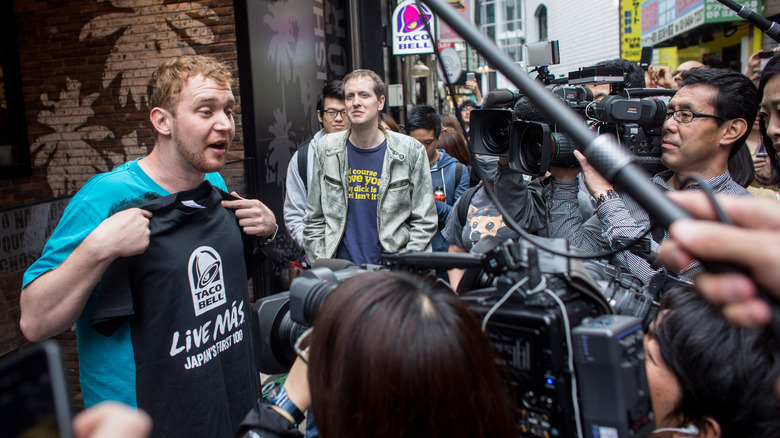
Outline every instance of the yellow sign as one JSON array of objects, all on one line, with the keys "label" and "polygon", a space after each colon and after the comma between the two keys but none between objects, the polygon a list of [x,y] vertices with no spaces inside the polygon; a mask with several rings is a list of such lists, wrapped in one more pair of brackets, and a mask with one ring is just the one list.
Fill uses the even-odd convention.
[{"label": "yellow sign", "polygon": [[621,0],[620,5],[620,19],[621,58],[631,61],[639,62],[641,58],[641,0]]}]

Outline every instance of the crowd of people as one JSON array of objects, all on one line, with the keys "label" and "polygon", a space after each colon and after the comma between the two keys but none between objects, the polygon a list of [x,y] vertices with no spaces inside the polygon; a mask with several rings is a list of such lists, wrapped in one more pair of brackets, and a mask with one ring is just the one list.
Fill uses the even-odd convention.
[{"label": "crowd of people", "polygon": [[[229,193],[220,174],[234,135],[232,77],[227,66],[206,56],[187,56],[166,62],[154,74],[147,88],[156,143],[149,155],[92,178],[72,199],[40,258],[26,271],[20,300],[22,333],[32,342],[49,338],[77,324],[81,389],[87,409],[73,423],[78,436],[140,437],[152,432],[153,436],[302,436],[298,426],[307,411],[307,436],[459,436],[516,437],[517,407],[488,338],[458,294],[469,288],[462,269],[439,270],[439,281],[393,272],[368,272],[343,281],[325,300],[309,332],[299,340],[298,357],[279,391],[263,399],[252,353],[252,314],[246,284],[259,247],[274,239],[278,230],[275,213],[260,201]],[[780,282],[776,253],[780,247],[780,204],[775,193],[780,181],[780,54],[749,75],[685,61],[674,72],[664,66],[637,72],[620,59],[601,64],[624,68],[631,87],[652,83],[677,90],[667,105],[660,159],[666,169],[651,180],[697,219],[681,220],[648,236],[649,246],[666,267],[696,285],[667,292],[645,338],[646,365],[657,434],[716,437],[780,435],[780,346],[771,326],[777,323]],[[508,158],[468,152],[471,113],[482,99],[463,101],[455,114],[441,114],[429,104],[411,108],[400,126],[385,112],[385,84],[374,71],[359,69],[323,86],[315,111],[323,129],[293,155],[287,171],[284,225],[306,255],[290,264],[302,269],[325,259],[342,259],[357,265],[378,264],[382,253],[414,251],[470,252],[489,236],[496,241],[521,238],[485,191],[491,189],[514,223],[541,238],[559,238],[588,253],[614,249],[652,228],[652,217],[602,176],[576,151],[577,167],[551,167],[545,178],[531,178],[508,166]],[[659,271],[654,261],[625,250],[609,261],[647,285]],[[706,273],[700,261],[726,262],[742,267],[740,272]],[[749,185],[769,192],[771,200],[750,196]],[[594,85],[594,99],[610,93]],[[703,191],[715,191],[718,209]],[[719,223],[720,208],[733,223]]]}]

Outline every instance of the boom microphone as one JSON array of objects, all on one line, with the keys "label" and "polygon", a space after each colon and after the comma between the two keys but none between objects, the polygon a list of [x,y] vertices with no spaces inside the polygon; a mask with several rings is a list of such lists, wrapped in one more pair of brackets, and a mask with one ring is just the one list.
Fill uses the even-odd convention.
[{"label": "boom microphone", "polygon": [[743,18],[753,25],[757,27],[777,42],[780,42],[780,25],[773,21],[768,20],[745,6],[730,0],[716,0],[720,3],[736,12],[738,16]]},{"label": "boom microphone", "polygon": [[483,108],[506,107],[512,104],[516,101],[521,98],[522,94],[508,89],[497,89],[489,92],[485,95]]}]

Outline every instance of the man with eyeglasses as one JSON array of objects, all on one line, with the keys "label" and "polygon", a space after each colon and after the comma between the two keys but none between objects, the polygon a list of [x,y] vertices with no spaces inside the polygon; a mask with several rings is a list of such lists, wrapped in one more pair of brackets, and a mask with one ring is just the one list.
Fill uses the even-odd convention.
[{"label": "man with eyeglasses", "polygon": [[[317,117],[323,128],[317,132],[309,143],[303,146],[293,154],[288,165],[286,180],[286,193],[283,211],[285,224],[290,235],[303,249],[304,246],[302,221],[304,216],[308,191],[308,183],[311,179],[312,167],[316,154],[316,146],[323,135],[343,131],[350,127],[350,122],[346,114],[346,109],[344,101],[343,84],[341,80],[335,80],[325,84],[322,89],[317,101]],[[301,167],[306,167],[305,173],[301,174]]]},{"label": "man with eyeglasses", "polygon": [[[688,72],[683,75],[682,87],[669,102],[666,120],[663,126],[662,163],[669,169],[653,176],[653,182],[666,190],[702,190],[702,183],[688,179],[697,174],[716,192],[737,196],[749,196],[748,192],[733,180],[728,171],[728,159],[744,144],[757,114],[759,101],[756,88],[750,79],[739,73],[724,69],[701,69]],[[639,237],[650,225],[648,214],[628,195],[616,192],[613,186],[594,170],[582,154],[577,153],[588,190],[596,200],[596,214],[584,222],[578,210],[576,177],[580,169],[551,168],[552,180],[546,191],[549,237],[565,237],[573,245],[590,253],[623,246],[625,239]],[[647,260],[624,250],[616,256],[617,261],[646,284],[656,272]],[[655,253],[667,234],[653,230],[650,249]],[[680,272],[688,278],[702,270],[695,262]]]}]

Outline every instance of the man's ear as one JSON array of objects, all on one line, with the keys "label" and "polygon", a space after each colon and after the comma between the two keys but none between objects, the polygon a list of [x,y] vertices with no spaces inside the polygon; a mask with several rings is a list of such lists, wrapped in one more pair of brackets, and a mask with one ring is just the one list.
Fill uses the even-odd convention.
[{"label": "man's ear", "polygon": [[155,129],[159,134],[164,136],[171,135],[171,129],[172,115],[168,111],[158,107],[154,107],[150,112],[150,119]]},{"label": "man's ear", "polygon": [[378,109],[381,111],[384,107],[385,102],[386,98],[383,94],[378,100],[379,100],[379,105]]},{"label": "man's ear", "polygon": [[722,434],[721,427],[717,421],[711,417],[705,417],[704,422],[697,436],[703,438],[721,438]]},{"label": "man's ear", "polygon": [[732,145],[741,137],[745,134],[750,126],[744,119],[738,118],[739,119],[734,119],[724,122],[725,128],[721,141],[721,144],[725,144]]}]

